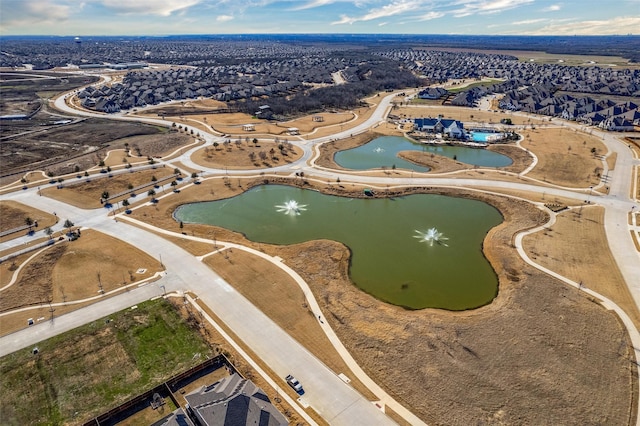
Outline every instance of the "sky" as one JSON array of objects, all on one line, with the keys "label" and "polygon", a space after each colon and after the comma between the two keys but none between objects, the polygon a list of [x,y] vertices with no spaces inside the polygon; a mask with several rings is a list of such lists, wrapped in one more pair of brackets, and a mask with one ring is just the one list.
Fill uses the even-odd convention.
[{"label": "sky", "polygon": [[640,0],[357,0],[0,0],[0,35],[62,35],[66,36],[109,35],[235,34],[304,33],[346,33],[520,35],[583,35],[640,34]]}]

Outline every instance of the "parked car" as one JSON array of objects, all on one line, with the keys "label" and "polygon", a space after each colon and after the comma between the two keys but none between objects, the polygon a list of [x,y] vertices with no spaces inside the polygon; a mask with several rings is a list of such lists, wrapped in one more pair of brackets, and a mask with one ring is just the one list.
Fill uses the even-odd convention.
[{"label": "parked car", "polygon": [[298,380],[293,376],[291,375],[287,375],[285,379],[286,379],[287,383],[300,395],[304,394],[304,390],[302,386]]}]

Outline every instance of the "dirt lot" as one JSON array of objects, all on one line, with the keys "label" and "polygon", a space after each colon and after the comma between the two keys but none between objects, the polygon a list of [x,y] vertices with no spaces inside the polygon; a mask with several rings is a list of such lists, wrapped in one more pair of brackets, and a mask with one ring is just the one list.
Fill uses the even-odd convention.
[{"label": "dirt lot", "polygon": [[99,80],[95,77],[83,76],[79,76],[71,74],[57,74],[35,71],[22,72],[18,71],[4,72],[0,72],[0,115],[21,114],[27,114],[36,110],[44,102],[54,94],[72,89]]},{"label": "dirt lot", "polygon": [[[632,400],[637,388],[630,344],[623,328],[615,316],[572,289],[524,264],[511,247],[514,232],[545,222],[544,214],[522,202],[494,197],[485,199],[503,211],[506,221],[490,232],[485,241],[485,252],[500,280],[499,296],[489,305],[473,311],[458,313],[435,310],[408,311],[382,303],[355,288],[348,278],[348,250],[340,244],[327,241],[307,243],[289,247],[276,247],[248,242],[239,235],[219,228],[185,224],[184,232],[221,240],[233,240],[281,257],[307,280],[328,319],[343,342],[366,371],[389,392],[431,424],[470,424],[483,423],[524,424],[570,424],[603,423],[626,424],[632,416]],[[211,187],[212,194],[207,195],[206,181],[196,192],[182,191],[181,198],[163,204],[164,211],[145,210],[134,212],[150,222],[171,229],[179,228],[170,215],[174,207],[189,199],[225,198],[240,189]]]},{"label": "dirt lot", "polygon": [[606,154],[606,148],[599,139],[593,136],[563,128],[543,129],[527,130],[522,132],[524,139],[520,145],[530,150],[538,157],[538,164],[527,176],[563,186],[585,188],[599,183],[599,176],[603,170],[602,162],[590,151],[595,148],[595,154]]},{"label": "dirt lot", "polygon": [[191,158],[195,163],[204,167],[223,169],[254,169],[279,166],[290,163],[297,160],[303,156],[303,150],[287,142],[279,143],[264,141],[260,141],[256,143],[241,140],[240,143],[235,142],[221,145],[217,147],[213,146],[207,146],[195,152]]},{"label": "dirt lot", "polygon": [[[43,131],[26,128],[23,135],[4,140],[1,146],[0,168],[3,176],[15,173],[23,173],[29,170],[47,170],[56,175],[84,170],[98,164],[100,155],[104,157],[108,149],[123,148],[124,142],[118,143],[117,140],[138,135],[153,135],[143,140],[141,139],[136,143],[141,147],[142,155],[157,155],[158,149],[150,148],[162,142],[175,147],[188,142],[189,138],[176,140],[175,136],[170,137],[162,135],[168,133],[167,129],[141,124],[91,118],[64,125],[52,126]],[[14,177],[10,180],[15,181],[21,177]],[[166,151],[167,146],[161,150]]]},{"label": "dirt lot", "polygon": [[[72,242],[63,241],[52,246],[30,262],[20,273],[18,281],[0,293],[0,313],[21,307],[51,302],[55,303],[74,301],[100,295],[100,285],[105,293],[120,288],[124,285],[150,277],[162,269],[159,261],[132,247],[118,240],[95,231],[83,231],[80,238]],[[4,316],[0,322],[0,333],[4,334],[15,330],[14,326],[24,327],[25,323],[14,324],[10,317]],[[31,255],[29,254],[4,263],[10,264],[1,270],[3,274],[12,274],[15,269]]]}]

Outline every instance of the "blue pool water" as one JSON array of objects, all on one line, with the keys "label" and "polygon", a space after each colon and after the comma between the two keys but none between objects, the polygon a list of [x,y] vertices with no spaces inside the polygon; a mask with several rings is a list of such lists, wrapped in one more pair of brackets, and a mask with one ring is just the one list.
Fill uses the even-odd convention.
[{"label": "blue pool water", "polygon": [[499,135],[502,136],[502,134],[501,133],[489,132],[471,132],[471,137],[474,142],[487,142],[493,138],[494,138]]}]

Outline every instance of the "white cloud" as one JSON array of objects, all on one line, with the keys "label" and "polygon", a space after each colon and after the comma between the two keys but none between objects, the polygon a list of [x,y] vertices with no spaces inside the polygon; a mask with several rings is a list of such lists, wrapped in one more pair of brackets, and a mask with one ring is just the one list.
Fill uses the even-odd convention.
[{"label": "white cloud", "polygon": [[555,5],[551,5],[542,9],[543,12],[553,12],[561,10],[562,6],[559,4],[553,4]]},{"label": "white cloud", "polygon": [[216,21],[219,22],[226,22],[230,21],[234,19],[234,17],[230,15],[220,15],[216,17]]},{"label": "white cloud", "polygon": [[341,15],[340,21],[333,22],[332,25],[341,24],[351,24],[360,21],[368,21],[383,18],[400,14],[407,12],[413,12],[420,6],[422,2],[418,0],[396,0],[388,4],[379,8],[373,9],[361,17],[349,17],[345,15]]},{"label": "white cloud", "polygon": [[554,23],[546,26],[535,31],[529,32],[524,34],[537,35],[605,35],[628,34],[640,34],[640,16],[634,16],[630,17],[619,17],[606,20],[599,20],[583,21],[567,23]]},{"label": "white cloud", "polygon": [[435,19],[445,16],[445,13],[441,12],[432,11],[418,17],[418,20],[423,21]]},{"label": "white cloud", "polygon": [[314,8],[332,4],[337,0],[312,0],[302,5],[292,8],[292,10],[302,10]]},{"label": "white cloud", "polygon": [[2,16],[2,27],[13,27],[41,23],[54,23],[66,20],[73,12],[72,8],[66,4],[59,4],[49,0],[20,0],[16,1],[6,0],[0,0],[0,16]]},{"label": "white cloud", "polygon": [[456,17],[463,17],[478,14],[493,14],[518,7],[524,5],[532,3],[535,0],[461,0],[456,3],[464,6],[461,8],[453,11],[453,15]]},{"label": "white cloud", "polygon": [[201,2],[201,0],[101,0],[102,5],[109,9],[121,14],[150,14],[164,16],[169,16],[175,12],[184,10]]},{"label": "white cloud", "polygon": [[528,25],[542,22],[547,21],[547,19],[541,18],[537,19],[533,19],[518,21],[513,22],[509,25]]}]

